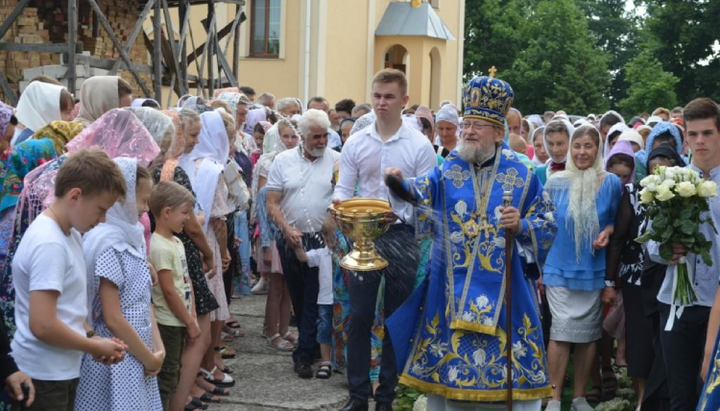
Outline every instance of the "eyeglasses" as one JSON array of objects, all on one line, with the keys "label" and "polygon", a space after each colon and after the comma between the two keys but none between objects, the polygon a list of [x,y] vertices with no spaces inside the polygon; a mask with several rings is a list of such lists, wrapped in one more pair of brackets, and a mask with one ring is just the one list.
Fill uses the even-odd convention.
[{"label": "eyeglasses", "polygon": [[475,131],[481,131],[486,127],[498,128],[498,126],[478,123],[468,122],[463,122],[461,126],[463,130],[468,130],[471,128]]}]

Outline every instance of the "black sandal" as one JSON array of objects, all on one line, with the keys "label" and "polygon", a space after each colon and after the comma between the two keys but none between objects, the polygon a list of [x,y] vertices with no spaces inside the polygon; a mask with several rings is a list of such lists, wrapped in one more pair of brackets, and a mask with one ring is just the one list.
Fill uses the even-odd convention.
[{"label": "black sandal", "polygon": [[230,394],[229,390],[226,389],[221,387],[215,386],[213,390],[210,393],[210,394],[218,396],[229,396]]},{"label": "black sandal", "polygon": [[588,402],[593,403],[600,403],[602,399],[602,387],[600,386],[594,385],[591,389],[586,395],[585,397]]},{"label": "black sandal", "polygon": [[618,385],[617,377],[612,367],[604,367],[602,370],[602,380],[603,400],[609,400],[615,397]]},{"label": "black sandal", "polygon": [[319,368],[316,374],[316,378],[321,379],[328,379],[331,377],[332,373],[332,366],[329,364],[324,364],[319,367]]},{"label": "black sandal", "polygon": [[190,403],[186,404],[186,405],[184,409],[188,411],[197,410],[206,410],[209,406],[210,405],[204,403],[198,398],[193,397]]},{"label": "black sandal", "polygon": [[204,392],[200,398],[201,401],[208,403],[221,403],[221,401],[217,394],[214,395],[209,392]]}]

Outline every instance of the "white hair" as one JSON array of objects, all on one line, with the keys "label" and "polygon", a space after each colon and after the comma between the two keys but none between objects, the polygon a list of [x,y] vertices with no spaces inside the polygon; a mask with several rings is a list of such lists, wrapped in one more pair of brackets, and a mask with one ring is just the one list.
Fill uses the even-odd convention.
[{"label": "white hair", "polygon": [[331,125],[330,121],[327,114],[323,111],[315,109],[309,109],[302,115],[298,121],[298,126],[301,136],[304,138],[311,134],[311,128],[316,127],[324,129],[329,129]]},{"label": "white hair", "polygon": [[287,97],[288,98],[284,98],[277,101],[276,106],[277,111],[281,111],[288,107],[292,105],[297,105],[300,107],[297,100],[295,98]]}]

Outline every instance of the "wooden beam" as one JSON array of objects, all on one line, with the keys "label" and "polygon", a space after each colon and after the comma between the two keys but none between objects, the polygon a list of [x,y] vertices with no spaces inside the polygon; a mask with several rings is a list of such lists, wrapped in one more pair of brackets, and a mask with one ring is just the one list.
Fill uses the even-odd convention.
[{"label": "wooden beam", "polygon": [[[233,68],[232,75],[237,79],[239,79],[238,74],[239,76],[239,66],[240,44],[240,30],[239,26],[235,29],[234,33],[233,52]],[[236,16],[242,15],[242,5],[236,5]]]},{"label": "wooden beam", "polygon": [[178,49],[180,56],[180,76],[179,81],[184,84],[185,93],[189,93],[188,68],[187,51],[186,42],[189,24],[189,15],[190,17],[188,0],[180,0],[179,7],[179,18],[181,22],[180,33],[180,40]]},{"label": "wooden beam", "polygon": [[[179,62],[178,44],[175,42],[174,35],[174,30],[167,2],[167,0],[161,0],[163,8],[166,26],[168,34],[168,40],[170,44],[171,57],[172,64],[168,66],[179,76],[181,72]],[[184,85],[182,81],[178,81],[176,90],[175,90],[179,97],[186,94]]]},{"label": "wooden beam", "polygon": [[217,33],[216,28],[217,26],[214,0],[208,0],[208,19],[210,23],[207,28],[208,39],[210,41],[206,43],[206,51],[208,66],[208,75],[209,89],[208,89],[210,97],[212,98],[215,89],[214,66],[212,57],[215,51],[214,49],[214,45],[217,41],[216,37]]},{"label": "wooden beam", "polygon": [[0,39],[2,39],[15,22],[30,1],[31,0],[21,0],[7,17],[3,23],[0,27]]},{"label": "wooden beam", "polygon": [[[197,50],[194,39],[193,31],[192,26],[189,26],[189,31],[191,42],[191,44],[192,48]],[[199,96],[201,92],[203,97],[206,97],[202,83],[203,82],[198,82],[197,85],[197,93]],[[194,60],[194,61],[197,72],[200,78],[202,77],[202,73],[199,65],[197,59]],[[188,78],[189,80],[190,76],[188,73]]]},{"label": "wooden beam", "polygon": [[154,74],[153,78],[155,97],[155,101],[162,102],[162,48],[161,44],[162,38],[161,13],[161,2],[157,0],[154,8],[153,23],[153,33],[154,47],[153,60]]},{"label": "wooden beam", "polygon": [[[201,45],[187,57],[189,63],[193,62],[197,58],[204,53],[205,45]],[[219,39],[223,38],[230,33],[233,24],[234,23],[230,22],[217,33]]]},{"label": "wooden beam", "polygon": [[97,15],[98,19],[110,38],[113,44],[120,54],[120,56],[127,66],[129,70],[147,97],[151,94],[144,81],[132,67],[132,63],[128,55],[124,49],[123,46],[115,35],[113,30],[110,24],[95,0],[87,0]]},{"label": "wooden beam", "polygon": [[35,44],[23,43],[0,43],[0,50],[5,51],[14,51],[37,52],[62,53],[68,51],[68,43]]},{"label": "wooden beam", "polygon": [[0,72],[0,87],[2,87],[4,93],[6,98],[9,99],[11,105],[16,106],[18,101],[17,97],[11,88],[5,75],[3,72]]},{"label": "wooden beam", "polygon": [[[134,28],[127,40],[125,46],[125,51],[129,52],[134,44],[139,34],[143,27],[143,24],[153,7],[155,0],[148,0],[136,23]],[[115,75],[118,71],[120,67],[121,61],[120,59],[112,68],[108,74],[111,75]]]},{"label": "wooden beam", "polygon": [[219,64],[225,72],[230,82],[233,87],[238,87],[237,80],[230,68],[230,66],[225,56],[229,48],[230,43],[231,39],[235,36],[237,29],[238,24],[240,20],[241,15],[236,13],[230,35],[226,41],[225,49],[223,50],[220,46],[219,40],[216,39],[216,43],[215,46],[218,51],[217,54]]},{"label": "wooden beam", "polygon": [[67,49],[68,57],[67,61],[68,67],[66,74],[68,81],[68,90],[74,95],[76,92],[76,82],[77,78],[76,67],[76,52],[78,20],[78,7],[77,0],[69,0],[68,7],[68,38]]},{"label": "wooden beam", "polygon": [[[203,54],[203,58],[201,59],[199,68],[198,75],[202,78],[204,74],[206,61],[210,63],[210,60],[205,58],[208,54],[211,55],[212,51],[211,45],[212,45],[213,32],[212,29],[215,25],[216,16],[213,14],[211,19],[209,19],[210,23],[208,26],[206,31],[207,35],[205,44],[204,49],[208,51]],[[210,88],[209,97],[211,98],[213,93],[212,88]],[[212,86],[209,82],[207,86]],[[207,77],[210,79],[210,76]]]}]

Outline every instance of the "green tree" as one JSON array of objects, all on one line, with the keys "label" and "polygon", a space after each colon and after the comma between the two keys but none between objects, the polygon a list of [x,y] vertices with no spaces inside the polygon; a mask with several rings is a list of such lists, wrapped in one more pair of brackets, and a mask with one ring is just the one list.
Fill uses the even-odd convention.
[{"label": "green tree", "polygon": [[618,106],[628,118],[642,112],[650,112],[658,107],[672,107],[677,105],[677,96],[674,90],[680,79],[664,70],[661,63],[653,57],[650,51],[646,50],[641,53],[626,66],[624,70],[627,81],[630,85],[627,97],[619,102]]},{"label": "green tree", "polygon": [[626,0],[575,0],[576,3],[586,15],[589,29],[596,39],[597,45],[608,54],[608,68],[611,72],[612,80],[608,94],[608,98],[612,107],[627,96],[627,89],[629,85],[626,80],[623,67],[639,53],[640,20],[634,9],[626,10]]},{"label": "green tree", "polygon": [[522,37],[527,41],[527,45],[517,56],[510,70],[497,76],[510,82],[514,89],[516,96],[515,106],[519,107],[524,113],[540,113],[549,109],[556,110],[563,109],[572,114],[582,114],[605,111],[608,106],[606,94],[610,81],[606,52],[596,46],[596,41],[589,31],[586,18],[573,0],[541,0],[537,5],[521,31]]},{"label": "green tree", "polygon": [[467,0],[466,4],[465,27],[464,60],[464,76],[466,81],[481,73],[486,74],[490,67],[495,66],[500,70],[507,70],[511,66],[524,43],[520,29],[522,27],[525,13],[524,0]]},{"label": "green tree", "polygon": [[676,76],[679,80],[675,89],[679,101],[682,105],[697,97],[710,97],[716,101],[720,101],[720,90],[717,86],[720,75],[720,53],[715,49],[720,36],[717,25],[720,20],[720,1],[714,0],[645,0],[648,16],[644,27],[651,41],[649,45],[655,58],[662,63],[663,68]]}]

